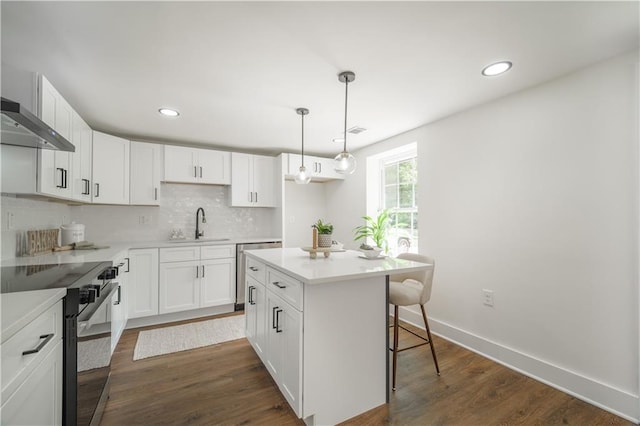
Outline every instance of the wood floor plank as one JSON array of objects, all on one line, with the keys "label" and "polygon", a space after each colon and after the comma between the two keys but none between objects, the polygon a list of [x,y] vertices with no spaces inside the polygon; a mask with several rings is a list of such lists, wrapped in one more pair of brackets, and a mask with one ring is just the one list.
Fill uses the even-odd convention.
[{"label": "wood floor plank", "polygon": [[[246,339],[141,360],[133,362],[133,353],[139,331],[157,326],[125,331],[113,356],[111,395],[101,422],[101,426],[144,425],[303,425],[291,409]],[[632,425],[623,419],[554,389],[447,341],[433,336],[442,374],[437,377],[429,347],[425,346],[399,353],[397,391],[392,393],[390,403],[376,408],[343,423],[347,425],[440,425],[453,426],[484,425]],[[400,339],[401,347],[416,343],[416,338],[405,332]]]}]

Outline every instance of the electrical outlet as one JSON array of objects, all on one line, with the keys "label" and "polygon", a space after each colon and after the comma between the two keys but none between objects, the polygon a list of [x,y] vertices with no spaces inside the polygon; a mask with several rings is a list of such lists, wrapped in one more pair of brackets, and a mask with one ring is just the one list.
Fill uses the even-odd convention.
[{"label": "electrical outlet", "polygon": [[148,215],[140,215],[139,218],[139,224],[144,224],[142,225],[150,224],[152,216]]},{"label": "electrical outlet", "polygon": [[15,214],[12,212],[7,212],[6,215],[6,229],[9,230],[13,230],[15,227]]},{"label": "electrical outlet", "polygon": [[65,225],[69,223],[68,218],[65,214],[64,216],[63,214],[62,219],[61,225]]},{"label": "electrical outlet", "polygon": [[494,294],[493,290],[483,289],[483,304],[487,306],[492,307],[494,306]]}]

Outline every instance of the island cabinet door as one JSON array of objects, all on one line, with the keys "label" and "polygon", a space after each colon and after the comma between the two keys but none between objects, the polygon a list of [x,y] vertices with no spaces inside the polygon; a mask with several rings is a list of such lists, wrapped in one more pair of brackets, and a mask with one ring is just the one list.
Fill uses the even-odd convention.
[{"label": "island cabinet door", "polygon": [[246,326],[246,336],[261,359],[264,359],[264,354],[266,339],[266,291],[263,285],[250,277],[246,278],[245,304]]},{"label": "island cabinet door", "polygon": [[292,408],[299,417],[302,413],[301,361],[302,347],[302,314],[274,293],[267,291],[267,348],[265,352],[265,363],[272,376]]},{"label": "island cabinet door", "polygon": [[199,260],[186,262],[160,263],[159,298],[159,313],[162,314],[200,308],[200,282],[201,268]]}]

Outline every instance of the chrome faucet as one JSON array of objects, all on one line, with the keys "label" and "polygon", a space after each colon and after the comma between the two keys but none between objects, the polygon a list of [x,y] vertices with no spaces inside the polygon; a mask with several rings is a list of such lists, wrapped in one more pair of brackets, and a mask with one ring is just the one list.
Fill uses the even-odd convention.
[{"label": "chrome faucet", "polygon": [[205,213],[202,207],[197,208],[196,217],[196,223],[195,238],[196,240],[203,236],[204,236],[204,231],[200,231],[199,228],[199,213],[202,212],[202,223],[206,223]]}]

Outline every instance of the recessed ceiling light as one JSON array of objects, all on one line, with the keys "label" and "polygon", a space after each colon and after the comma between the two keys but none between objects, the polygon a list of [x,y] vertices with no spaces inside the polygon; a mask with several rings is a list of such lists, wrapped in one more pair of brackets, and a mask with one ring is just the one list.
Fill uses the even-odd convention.
[{"label": "recessed ceiling light", "polygon": [[501,74],[507,71],[512,67],[512,63],[508,61],[502,61],[486,66],[482,71],[483,76],[493,76]]},{"label": "recessed ceiling light", "polygon": [[166,108],[161,108],[157,111],[161,114],[170,117],[176,117],[180,115],[178,111],[172,109]]}]

